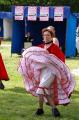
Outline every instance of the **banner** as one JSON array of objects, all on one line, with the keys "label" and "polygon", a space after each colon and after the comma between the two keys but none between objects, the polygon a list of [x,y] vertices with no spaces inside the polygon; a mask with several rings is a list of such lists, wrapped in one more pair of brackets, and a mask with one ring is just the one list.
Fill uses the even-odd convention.
[{"label": "banner", "polygon": [[55,7],[54,10],[54,21],[63,21],[64,9],[64,7]]},{"label": "banner", "polygon": [[40,7],[40,21],[48,21],[49,19],[49,7]]},{"label": "banner", "polygon": [[31,20],[34,21],[32,20],[36,21],[37,17],[37,7],[35,6],[29,6],[28,9],[28,16],[27,19],[29,20]]},{"label": "banner", "polygon": [[15,20],[23,20],[24,14],[24,6],[15,6]]}]

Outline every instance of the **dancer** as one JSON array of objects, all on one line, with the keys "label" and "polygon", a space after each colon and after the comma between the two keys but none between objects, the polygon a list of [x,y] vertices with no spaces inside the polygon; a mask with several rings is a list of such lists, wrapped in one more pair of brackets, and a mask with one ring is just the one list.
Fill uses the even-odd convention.
[{"label": "dancer", "polygon": [[9,80],[9,78],[4,64],[1,54],[0,55],[0,89],[4,89],[5,86],[4,85],[2,82],[2,80],[7,80],[5,81]]},{"label": "dancer", "polygon": [[34,96],[37,96],[39,100],[39,106],[36,112],[36,115],[40,115],[44,114],[43,103],[47,101],[50,105],[52,109],[52,113],[54,117],[59,117],[60,115],[60,113],[56,106],[57,105],[62,104],[66,104],[70,103],[70,98],[69,98],[71,94],[74,89],[75,85],[75,81],[72,76],[69,69],[68,68],[64,62],[65,62],[65,57],[63,53],[57,45],[55,45],[52,41],[52,37],[53,39],[54,35],[52,31],[46,28],[42,30],[43,42],[45,42],[37,47],[31,47],[27,49],[23,52],[22,56],[18,70],[22,75],[24,78],[24,82],[25,88],[27,91],[28,92]]}]

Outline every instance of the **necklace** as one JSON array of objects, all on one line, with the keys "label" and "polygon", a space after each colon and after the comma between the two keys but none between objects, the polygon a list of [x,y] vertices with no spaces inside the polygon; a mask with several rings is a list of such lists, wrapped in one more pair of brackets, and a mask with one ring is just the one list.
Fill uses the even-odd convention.
[{"label": "necklace", "polygon": [[48,41],[50,42],[46,42],[45,44],[49,44],[54,42],[52,41]]}]

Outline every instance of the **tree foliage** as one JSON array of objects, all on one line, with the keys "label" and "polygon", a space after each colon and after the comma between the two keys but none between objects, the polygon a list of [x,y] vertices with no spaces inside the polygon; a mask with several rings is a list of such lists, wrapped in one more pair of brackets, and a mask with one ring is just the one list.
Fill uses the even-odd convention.
[{"label": "tree foliage", "polygon": [[42,6],[40,5],[49,6],[47,5],[52,6],[70,6],[73,12],[79,12],[79,0],[0,0],[0,6],[3,6],[1,7],[0,8],[1,11],[2,9],[5,10],[9,10],[11,5],[33,5],[40,6],[38,5]]}]

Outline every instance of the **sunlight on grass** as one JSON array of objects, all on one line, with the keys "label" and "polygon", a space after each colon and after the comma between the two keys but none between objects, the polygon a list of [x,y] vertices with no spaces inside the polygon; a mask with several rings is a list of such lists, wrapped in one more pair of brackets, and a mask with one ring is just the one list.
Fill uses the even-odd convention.
[{"label": "sunlight on grass", "polygon": [[[38,107],[38,103],[36,98],[31,96],[32,95],[27,94],[24,88],[23,80],[21,76],[18,72],[17,70],[20,58],[20,56],[13,54],[11,58],[11,47],[1,47],[0,45],[0,51],[4,60],[5,65],[8,73],[9,75],[10,80],[8,81],[3,81],[4,85],[5,85],[5,89],[4,90],[0,90],[0,120],[79,120],[79,77],[77,76],[75,77],[76,81],[76,85],[75,90],[71,98],[71,104],[70,104],[67,106],[58,106],[58,110],[59,109],[61,113],[61,117],[59,118],[53,118],[50,107],[45,105],[44,106],[45,114],[42,116],[35,116],[35,112]],[[66,58],[66,63],[71,70],[79,67],[79,58],[72,58],[74,59],[69,58],[67,60]],[[6,45],[7,44],[12,44],[9,42],[5,42]],[[2,43],[3,45],[4,43],[4,42]]]}]

